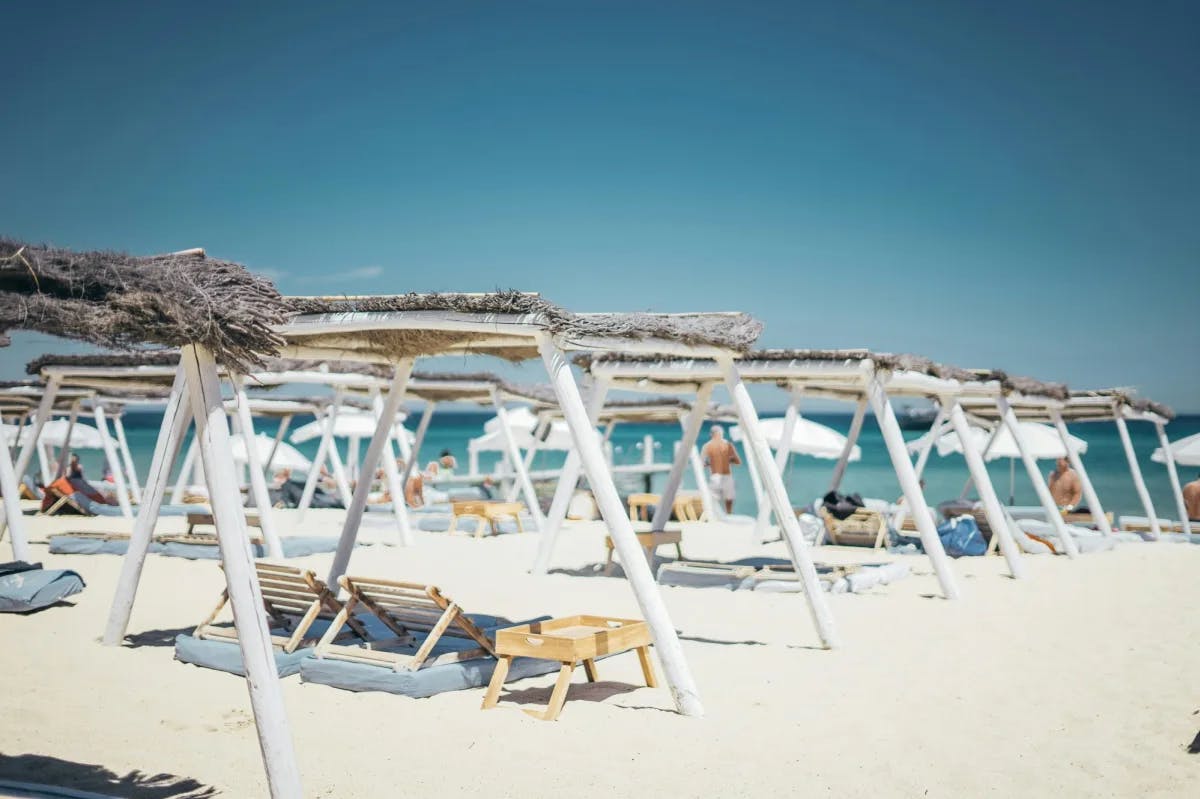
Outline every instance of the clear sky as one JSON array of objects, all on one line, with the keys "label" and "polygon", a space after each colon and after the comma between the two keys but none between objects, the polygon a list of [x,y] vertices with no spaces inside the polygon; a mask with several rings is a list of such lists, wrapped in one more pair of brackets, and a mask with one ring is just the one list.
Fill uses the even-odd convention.
[{"label": "clear sky", "polygon": [[[485,3],[11,3],[4,6],[0,231],[27,240],[148,253],[198,246],[272,276],[284,293],[393,293],[406,291],[528,289],[575,310],[744,310],[765,320],[764,346],[858,346],[920,353],[958,365],[999,367],[1085,387],[1130,384],[1185,411],[1200,409],[1200,3],[988,2],[673,3],[511,0]],[[20,335],[0,360],[3,378],[45,346]]]}]

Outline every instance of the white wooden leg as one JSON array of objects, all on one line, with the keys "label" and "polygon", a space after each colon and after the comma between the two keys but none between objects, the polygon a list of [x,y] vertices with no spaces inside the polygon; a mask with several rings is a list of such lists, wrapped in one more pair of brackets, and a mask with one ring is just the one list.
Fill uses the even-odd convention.
[{"label": "white wooden leg", "polygon": [[120,645],[126,634],[142,571],[174,461],[177,457],[185,434],[193,419],[186,389],[184,371],[181,366],[177,371],[173,386],[168,397],[147,480],[143,501],[139,506],[127,552],[123,560],[122,567],[102,643],[109,646]]},{"label": "white wooden leg", "polygon": [[243,381],[240,376],[230,376],[236,397],[235,410],[246,451],[250,485],[259,518],[259,522],[268,556],[272,558],[284,558],[283,548],[274,523],[273,511],[263,465],[259,455],[253,419]]},{"label": "white wooden leg", "polygon": [[102,404],[97,403],[93,411],[96,425],[101,437],[103,449],[108,466],[113,476],[119,506],[123,516],[128,519],[132,519],[134,515],[131,506],[129,493],[123,474],[123,470],[116,451],[113,440],[109,432],[104,408]]},{"label": "white wooden leg", "polygon": [[1115,421],[1129,465],[1134,484],[1145,513],[1146,513],[1152,534],[1155,539],[1159,538],[1162,532],[1155,509],[1144,480],[1137,457],[1130,437],[1125,419],[1121,416],[1118,408]]},{"label": "white wooden leg", "polygon": [[15,473],[18,480],[25,474],[36,451],[42,431],[46,422],[52,418],[53,409],[59,387],[59,378],[52,376],[48,379],[26,442],[21,448],[15,466]]},{"label": "white wooden leg", "polygon": [[946,399],[941,407],[950,406],[950,418],[962,446],[964,456],[977,488],[993,535],[998,538],[999,546],[1006,560],[1011,576],[1019,579],[1027,576],[1025,565],[1007,522],[1007,518],[996,494],[984,461],[971,437],[967,417],[960,404],[955,399]]},{"label": "white wooden leg", "polygon": [[380,415],[380,420],[371,439],[361,466],[367,477],[357,482],[327,580],[327,586],[337,586],[337,581],[345,572],[353,550],[371,486],[370,476],[374,474],[387,442],[393,433],[392,423],[400,409],[413,365],[413,358],[402,358],[398,364]]},{"label": "white wooden leg", "polygon": [[187,374],[187,384],[221,555],[232,610],[271,796],[277,799],[295,799],[302,795],[299,771],[292,743],[270,637],[245,525],[245,518],[231,452],[229,435],[215,361],[207,350],[193,345],[182,348],[181,361]]},{"label": "white wooden leg", "polygon": [[318,418],[322,419],[322,433],[315,456],[298,504],[298,518],[302,521],[306,510],[310,507],[320,476],[321,469],[329,459],[330,451],[333,446],[333,431],[341,401],[341,393],[340,389],[335,392],[334,400],[328,408],[324,409]]},{"label": "white wooden leg", "polygon": [[142,501],[142,490],[138,480],[136,468],[129,448],[121,414],[117,413],[113,417],[112,421],[116,437],[119,454],[124,465],[127,481],[135,503],[140,505]]},{"label": "white wooden leg", "polygon": [[721,517],[706,477],[703,464],[697,450],[694,446],[688,453],[688,458],[697,487],[700,494],[704,515],[707,521],[713,521]]},{"label": "white wooden leg", "polygon": [[[946,411],[944,402],[939,407],[927,439],[921,449],[914,470],[919,484],[931,453],[936,441],[943,433],[942,427],[946,420]],[[903,523],[907,516],[908,509],[906,504],[901,504],[892,521],[893,526],[898,530],[902,527]]]},{"label": "white wooden leg", "polygon": [[842,452],[835,466],[831,479],[829,491],[835,491],[839,488],[854,448],[860,435],[863,422],[868,403],[865,397],[858,401],[847,436],[847,440]]},{"label": "white wooden leg", "polygon": [[[408,482],[415,470],[419,468],[420,452],[437,403],[429,399],[426,403],[414,435],[414,441],[406,461],[401,483],[403,487],[407,487]],[[472,468],[468,470],[473,474],[475,470]]]},{"label": "white wooden leg", "polygon": [[6,444],[0,448],[0,485],[0,489],[3,493],[4,515],[11,540],[11,544],[14,560],[30,562],[30,553],[25,526],[25,520],[21,509],[19,487],[9,448]]},{"label": "white wooden leg", "polygon": [[567,359],[545,334],[538,338],[539,349],[553,385],[581,462],[642,613],[651,632],[677,707],[684,716],[703,716],[702,703],[675,629],[666,608],[606,465],[599,436],[584,404]]},{"label": "white wooden leg", "polygon": [[678,449],[674,456],[671,468],[652,521],[652,531],[663,531],[670,518],[673,508],[689,459],[689,453],[695,451],[695,446],[708,411],[709,404],[714,386],[710,381],[700,385],[691,410],[687,415]]},{"label": "white wooden leg", "polygon": [[[526,449],[522,462],[522,466],[525,474],[529,474],[541,442],[541,436],[547,432],[551,422],[544,416],[539,416],[537,423],[532,433],[530,446]],[[505,495],[505,502],[515,502],[521,491],[521,486],[519,482],[514,482]]]},{"label": "white wooden leg", "polygon": [[[776,468],[782,476],[785,472],[788,460],[791,454],[790,446],[794,431],[799,419],[800,391],[793,391],[786,410],[784,420],[780,445],[776,450],[775,461]],[[763,540],[771,519],[771,508],[770,503],[764,502],[759,507],[755,525],[755,538],[758,542]]]},{"label": "white wooden leg", "polygon": [[780,474],[776,468],[760,426],[756,409],[732,359],[725,357],[717,360],[739,419],[747,456],[747,463],[757,463],[768,499],[780,521],[782,535],[790,553],[797,574],[803,587],[811,617],[825,648],[837,648],[841,643],[808,546],[804,539]]},{"label": "white wooden leg", "polygon": [[1180,518],[1182,532],[1186,535],[1191,535],[1191,527],[1189,521],[1189,517],[1183,496],[1174,456],[1164,429],[1164,425],[1156,422],[1155,427],[1163,454],[1177,507],[1177,512]]},{"label": "white wooden leg", "polygon": [[1067,529],[1060,512],[1047,486],[1045,479],[1025,444],[1018,419],[1004,396],[998,396],[997,403],[1003,422],[1016,443],[1022,462],[1047,517],[1047,521],[1051,524],[1062,541],[1066,554],[1073,559],[1079,555],[1077,543]]},{"label": "white wooden leg", "polygon": [[[392,511],[396,522],[401,545],[410,546],[415,542],[408,515],[403,486],[396,463],[396,457],[389,438],[385,443],[382,459],[385,476],[392,499]],[[404,430],[397,431],[391,420],[385,416],[385,402],[380,392],[376,388],[372,393],[373,410],[377,424],[386,424],[395,435],[404,436]],[[373,469],[369,478],[373,479],[375,470]],[[393,412],[392,420],[396,416]]]},{"label": "white wooden leg", "polygon": [[892,405],[880,379],[873,378],[868,387],[868,399],[874,412],[907,504],[911,510],[924,548],[938,578],[944,597],[948,599],[957,599],[959,595],[957,585],[942,544],[929,513],[924,494],[920,486]]},{"label": "white wooden leg", "polygon": [[509,457],[515,468],[520,486],[531,515],[538,530],[545,529],[545,517],[541,509],[531,480],[528,473],[525,469],[522,456],[508,420],[507,410],[504,406],[494,388],[492,394],[493,403],[495,407]]},{"label": "white wooden leg", "polygon": [[1058,410],[1052,410],[1050,414],[1062,442],[1068,454],[1069,461],[1079,477],[1083,491],[1083,495],[1094,522],[1099,530],[1106,536],[1111,536],[1113,532],[1098,495],[1090,478],[1079,453],[1073,450],[1069,444],[1070,439],[1068,430]]},{"label": "white wooden leg", "polygon": [[198,454],[198,448],[194,437],[186,451],[170,500],[171,504],[179,504],[183,502],[186,488],[193,473]]},{"label": "white wooden leg", "polygon": [[[67,474],[69,459],[72,449],[73,432],[77,425],[78,415],[82,400],[77,400],[72,403],[68,419],[68,425],[64,442],[60,450],[54,474],[55,480]],[[111,469],[111,462],[108,467]]]},{"label": "white wooden leg", "polygon": [[267,476],[273,477],[273,468],[274,462],[281,444],[289,429],[293,416],[289,414],[284,416],[280,419],[279,426],[273,440],[271,449],[264,465],[264,471]]}]

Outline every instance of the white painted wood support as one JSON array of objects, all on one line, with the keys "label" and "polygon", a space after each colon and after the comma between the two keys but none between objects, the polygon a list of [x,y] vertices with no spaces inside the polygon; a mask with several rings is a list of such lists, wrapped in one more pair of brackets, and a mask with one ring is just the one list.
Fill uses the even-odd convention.
[{"label": "white painted wood support", "polygon": [[1136,490],[1148,520],[1152,536],[1157,540],[1160,536],[1162,531],[1135,452],[1125,419],[1121,415],[1120,408],[1116,409],[1115,421],[1129,466]]},{"label": "white painted wood support", "polygon": [[[392,511],[397,527],[400,542],[402,546],[411,546],[415,541],[408,514],[404,491],[399,470],[396,464],[396,455],[392,447],[392,436],[397,435],[404,436],[404,430],[397,431],[394,423],[395,411],[390,418],[386,416],[385,401],[377,387],[371,393],[373,411],[377,425],[387,425],[390,435],[384,443],[382,458],[384,474],[392,500]],[[373,481],[376,470],[373,466],[369,474],[359,479],[366,479],[369,485]]]},{"label": "white painted wood support", "polygon": [[93,410],[94,419],[101,438],[104,454],[113,478],[119,506],[122,514],[126,518],[131,520],[134,516],[127,487],[123,474],[123,469],[117,454],[115,445],[108,428],[104,406],[100,403],[96,403]]},{"label": "white painted wood support", "polygon": [[194,437],[188,447],[181,465],[177,480],[173,488],[170,500],[171,504],[180,504],[184,501],[185,492],[195,468],[198,455],[198,446]]},{"label": "white painted wood support", "polygon": [[112,419],[113,426],[116,436],[119,453],[123,462],[127,480],[134,502],[140,505],[142,501],[142,492],[137,473],[127,439],[121,413],[115,413]]},{"label": "white painted wood support", "polygon": [[21,448],[15,466],[15,472],[18,480],[23,477],[37,448],[42,431],[46,422],[52,418],[53,409],[59,387],[59,378],[52,376],[47,379],[44,392],[33,420],[32,427],[26,442]]},{"label": "white painted wood support", "polygon": [[30,562],[31,558],[25,526],[25,521],[21,508],[19,484],[9,448],[5,445],[0,453],[0,489],[3,493],[4,517],[11,540],[13,560]]},{"label": "white painted wood support", "polygon": [[[1002,422],[1013,438],[1025,469],[1047,517],[1047,521],[1051,524],[1062,541],[1066,554],[1073,559],[1079,555],[1077,544],[1067,528],[1060,512],[1050,492],[1046,481],[1025,442],[1017,416],[1005,397],[1001,395],[996,398],[997,407],[1000,411]],[[976,484],[977,491],[980,486]]]},{"label": "white painted wood support", "polygon": [[674,455],[671,469],[669,473],[652,521],[652,531],[663,531],[671,516],[675,499],[682,483],[689,459],[689,453],[695,451],[697,441],[707,414],[710,400],[714,387],[714,383],[706,382],[700,385],[691,410],[687,415],[683,427],[682,438]]},{"label": "white painted wood support", "polygon": [[54,460],[49,446],[41,442],[37,442],[36,449],[37,453],[39,470],[43,485],[48,485],[56,478],[50,467],[50,462]]},{"label": "white painted wood support", "polygon": [[333,436],[330,440],[327,456],[329,465],[329,470],[333,477],[336,489],[344,507],[348,507],[351,501],[353,490],[348,471],[341,458],[337,442],[337,437]]},{"label": "white painted wood support", "polygon": [[[310,506],[320,479],[321,468],[328,461],[332,464],[331,451],[337,447],[333,439],[333,431],[341,403],[342,395],[341,389],[336,389],[332,404],[322,412],[322,432],[319,444],[297,506],[298,520],[302,521],[305,513]],[[333,471],[340,490],[344,475],[339,479],[340,470]],[[343,498],[344,506],[349,505],[347,501]],[[336,458],[336,450],[332,453]],[[345,494],[350,495],[348,489]]]},{"label": "white painted wood support", "polygon": [[264,471],[267,476],[273,478],[272,468],[281,444],[289,429],[294,415],[289,414],[284,416],[280,419],[279,426],[272,442],[272,446],[267,459],[264,465]]},{"label": "white painted wood support", "polygon": [[[764,505],[769,504],[758,464],[755,459],[747,455],[745,462],[756,501],[756,511]],[[723,500],[714,503],[718,511],[718,520],[725,515]],[[746,449],[745,438],[743,436],[743,449]]]},{"label": "white painted wood support", "polygon": [[709,521],[717,520],[719,516],[711,489],[706,477],[703,464],[698,451],[693,447],[688,455],[694,479],[697,485],[701,498],[705,518]]},{"label": "white painted wood support", "polygon": [[1191,535],[1191,527],[1173,452],[1172,451],[1162,423],[1155,422],[1154,424],[1163,454],[1176,504],[1182,531],[1185,535]]},{"label": "white painted wood support", "polygon": [[235,411],[246,452],[251,492],[257,511],[268,558],[284,558],[283,548],[275,526],[275,520],[264,468],[258,450],[255,430],[248,397],[241,376],[231,375],[230,379],[235,395]]},{"label": "white painted wood support", "polygon": [[[791,442],[800,414],[799,409],[802,393],[799,389],[793,389],[785,413],[782,432],[782,437],[776,450],[775,461],[776,468],[782,475],[786,473],[787,464],[791,454]],[[760,500],[754,530],[755,541],[763,541],[769,525],[772,513],[770,504]]]},{"label": "white painted wood support", "polygon": [[[549,512],[546,517],[532,574],[545,574],[548,570],[562,525],[566,519],[570,502],[578,486],[582,465],[579,453],[574,446],[568,453],[558,481]],[[609,388],[607,382],[594,380],[587,401],[587,417],[594,427],[601,411]]]},{"label": "white painted wood support", "polygon": [[703,706],[677,634],[635,533],[604,460],[600,438],[584,403],[565,355],[555,347],[548,335],[538,336],[538,346],[568,426],[582,465],[628,580],[652,635],[656,651],[679,712],[687,716],[703,716]]},{"label": "white painted wood support", "polygon": [[493,388],[492,393],[493,404],[496,410],[509,458],[515,468],[519,484],[527,506],[537,529],[541,530],[545,529],[546,519],[540,507],[532,481],[526,468],[509,421],[507,411],[497,392]]},{"label": "white painted wood support", "polygon": [[[949,426],[946,417],[945,404],[939,406],[939,407],[927,439],[921,449],[914,470],[919,484],[936,440],[942,435],[944,425]],[[908,508],[906,504],[901,504],[896,512],[891,523],[898,531],[902,526],[908,514]]]},{"label": "white painted wood support", "polygon": [[[394,433],[393,424],[402,404],[413,366],[413,358],[401,358],[396,367],[382,411],[377,416],[378,422],[367,449],[361,467],[369,479],[360,479],[356,485],[327,580],[327,586],[336,586],[339,578],[345,573],[354,547],[371,486],[370,476],[374,474],[387,443]],[[402,495],[400,504],[404,504]]]},{"label": "white painted wood support", "polygon": [[1098,530],[1107,536],[1111,536],[1113,532],[1098,495],[1084,465],[1081,455],[1070,446],[1070,434],[1058,410],[1050,410],[1050,416],[1059,434],[1061,440],[1068,455],[1068,460],[1080,479],[1084,499],[1087,504],[1089,511]]},{"label": "white painted wood support", "polygon": [[181,351],[181,361],[187,374],[187,385],[223,566],[249,693],[271,796],[275,799],[298,799],[302,794],[299,772],[288,724],[261,593],[254,566],[231,449],[229,433],[215,361],[206,349],[186,345]]},{"label": "white painted wood support", "polygon": [[1012,578],[1021,579],[1028,575],[1020,550],[1013,537],[1007,517],[997,496],[985,463],[970,434],[969,423],[961,405],[955,399],[944,399],[942,405],[943,409],[949,406],[949,418],[961,443],[964,457],[977,487],[992,534],[998,538],[999,547],[1005,559]]},{"label": "white painted wood support", "polygon": [[[406,457],[405,468],[402,478],[402,485],[406,487],[415,470],[419,470],[420,453],[437,403],[433,401],[427,401],[415,432],[413,445],[410,450],[410,454]],[[474,475],[475,467],[469,467],[469,471]]]},{"label": "white painted wood support", "polygon": [[945,599],[958,599],[959,592],[954,575],[930,514],[893,407],[880,377],[876,375],[870,382],[868,388],[868,399],[875,415],[907,505],[912,509],[915,523],[925,551],[930,560]]},{"label": "white painted wood support", "polygon": [[859,399],[854,412],[844,448],[835,466],[831,479],[829,491],[836,491],[840,486],[855,445],[859,439],[868,403],[867,398],[863,397]]},{"label": "white painted wood support", "polygon": [[823,645],[827,648],[837,648],[840,643],[833,618],[829,609],[825,592],[821,586],[809,548],[804,539],[780,474],[773,460],[759,421],[756,410],[731,356],[716,359],[742,428],[747,463],[756,463],[765,485],[767,497],[780,521],[782,535],[803,588],[812,619]]},{"label": "white painted wood support", "polygon": [[[534,459],[541,443],[541,435],[547,432],[551,422],[544,415],[540,415],[531,434],[531,444],[525,451],[522,461],[522,468],[526,474],[531,473]],[[514,481],[512,485],[508,487],[505,497],[506,502],[515,502],[521,492],[522,487],[519,481]]]},{"label": "white painted wood support", "polygon": [[[68,418],[68,425],[63,444],[60,449],[53,477],[57,479],[67,474],[69,460],[72,449],[71,443],[73,438],[73,434],[76,427],[82,400],[77,400],[72,403]],[[113,465],[109,464],[110,470]]]},{"label": "white painted wood support", "polygon": [[169,480],[172,466],[178,455],[185,435],[193,416],[187,394],[184,370],[179,366],[164,411],[143,496],[133,528],[102,641],[104,645],[112,646],[121,644],[126,634],[146,557]]}]

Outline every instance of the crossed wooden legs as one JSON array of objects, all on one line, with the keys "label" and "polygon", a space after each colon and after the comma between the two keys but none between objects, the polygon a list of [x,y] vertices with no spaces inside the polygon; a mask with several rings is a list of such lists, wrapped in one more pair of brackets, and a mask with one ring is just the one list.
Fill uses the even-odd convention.
[{"label": "crossed wooden legs", "polygon": [[[525,713],[541,720],[556,720],[564,706],[576,663],[568,661],[561,664],[557,679],[545,711],[524,710]],[[512,659],[512,655],[500,655],[483,701],[482,709],[491,709],[497,705],[501,689],[508,674]],[[644,646],[635,648],[647,687],[653,688],[658,685],[650,658],[648,647]],[[585,658],[582,662],[589,682],[596,682],[598,678],[595,660]]]}]

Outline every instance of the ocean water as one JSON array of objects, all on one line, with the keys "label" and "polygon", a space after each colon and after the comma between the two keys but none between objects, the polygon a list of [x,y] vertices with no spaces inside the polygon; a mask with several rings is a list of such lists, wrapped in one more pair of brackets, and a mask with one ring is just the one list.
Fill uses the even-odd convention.
[{"label": "ocean water", "polygon": [[[1111,423],[1071,424],[1070,431],[1090,444],[1083,460],[1106,510],[1141,515],[1142,511],[1115,426]],[[862,459],[849,465],[841,490],[894,500],[901,493],[880,433],[872,417],[866,417],[860,439]],[[422,464],[435,458],[443,449],[454,453],[463,472],[467,466],[467,441],[482,434],[484,422],[492,416],[485,412],[446,412],[434,414],[420,457]],[[1154,429],[1149,423],[1133,422],[1128,426],[1157,515],[1174,518],[1176,513],[1166,468],[1149,460],[1158,443]],[[678,425],[654,424],[621,424],[612,435],[615,463],[639,463],[642,459],[642,439],[647,434],[655,438],[656,461],[667,462],[680,435]],[[785,473],[785,481],[794,505],[804,504],[825,492],[835,462],[794,455]],[[959,495],[968,476],[962,456],[939,457],[934,451],[926,468],[927,497],[932,504]],[[161,416],[155,412],[129,411],[125,421],[130,448],[142,480],[148,469]],[[734,512],[754,514],[754,500],[749,475],[744,466],[734,470],[738,496]],[[1037,504],[1036,497],[1020,463],[1016,463],[1014,499],[1017,505]],[[988,464],[1001,501],[1008,500],[1010,469],[1007,459]],[[1200,432],[1200,416],[1177,417],[1166,429],[1171,440]],[[103,471],[100,451],[80,452],[86,475],[99,478]],[[809,417],[845,433],[851,420],[848,414],[814,414]],[[559,468],[565,454],[545,451],[536,457],[534,469]],[[641,478],[625,478],[618,482],[623,493],[647,488]],[[497,453],[480,454],[481,470],[490,470],[498,460]],[[1197,478],[1197,467],[1180,467],[1182,482]],[[277,423],[263,419],[256,429],[273,436]],[[316,454],[316,440],[296,447],[310,458]],[[657,491],[665,480],[665,474],[653,475],[650,490]],[[690,469],[685,473],[685,489],[695,488]],[[1041,461],[1043,474],[1054,468],[1051,461]],[[921,431],[904,431],[907,439],[919,438]],[[415,429],[416,413],[407,422]],[[701,440],[708,439],[707,425]]]}]

